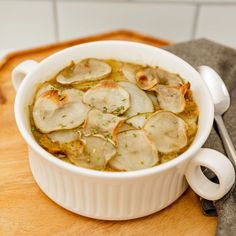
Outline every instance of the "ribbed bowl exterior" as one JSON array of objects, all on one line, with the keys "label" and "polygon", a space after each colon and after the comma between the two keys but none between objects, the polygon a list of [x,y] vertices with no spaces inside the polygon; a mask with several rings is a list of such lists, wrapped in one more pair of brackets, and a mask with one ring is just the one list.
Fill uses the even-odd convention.
[{"label": "ribbed bowl exterior", "polygon": [[147,176],[136,178],[119,179],[97,178],[94,176],[84,176],[79,173],[75,173],[57,166],[43,158],[33,151],[29,149],[29,157],[31,169],[36,182],[45,194],[59,205],[75,213],[92,218],[108,220],[123,220],[132,219],[148,215],[158,211],[166,207],[176,200],[187,188],[187,184],[184,175],[184,170],[187,163],[182,163],[182,165],[165,171]]}]

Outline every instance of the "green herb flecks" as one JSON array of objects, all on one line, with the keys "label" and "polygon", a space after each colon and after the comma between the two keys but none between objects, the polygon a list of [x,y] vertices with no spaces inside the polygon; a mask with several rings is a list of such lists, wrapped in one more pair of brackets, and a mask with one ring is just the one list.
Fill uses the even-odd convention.
[{"label": "green herb flecks", "polygon": [[112,140],[113,139],[112,134],[109,133],[104,136],[106,139],[111,139]]},{"label": "green herb flecks", "polygon": [[121,106],[119,107],[114,110],[113,111],[112,113],[116,115],[118,115],[122,114],[125,109],[125,107],[123,106]]},{"label": "green herb flecks", "polygon": [[91,128],[90,130],[91,134],[95,135],[95,134],[99,133],[98,132],[97,128]]}]

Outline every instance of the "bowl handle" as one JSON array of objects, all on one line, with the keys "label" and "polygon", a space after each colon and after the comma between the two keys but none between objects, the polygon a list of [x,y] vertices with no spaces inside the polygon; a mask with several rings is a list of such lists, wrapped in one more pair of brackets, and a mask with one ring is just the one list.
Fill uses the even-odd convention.
[{"label": "bowl handle", "polygon": [[12,72],[12,83],[14,87],[15,90],[17,91],[19,87],[25,76],[36,68],[38,64],[39,63],[33,60],[27,60],[25,61],[24,61],[15,67]]},{"label": "bowl handle", "polygon": [[[190,186],[197,194],[206,199],[211,200],[217,200],[223,197],[231,188],[234,183],[235,179],[235,173],[234,168],[232,164],[228,159],[228,158],[221,153],[212,149],[205,148],[201,148],[194,158],[190,162],[187,168],[185,175],[188,182]],[[201,165],[202,166],[206,167],[213,171],[218,178],[219,184],[214,183],[207,178],[203,173],[201,169]]]}]

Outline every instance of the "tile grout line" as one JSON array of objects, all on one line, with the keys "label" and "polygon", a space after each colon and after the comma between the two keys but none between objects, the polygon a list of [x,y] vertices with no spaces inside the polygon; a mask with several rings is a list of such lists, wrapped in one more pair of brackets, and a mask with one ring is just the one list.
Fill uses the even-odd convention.
[{"label": "tile grout line", "polygon": [[201,4],[196,4],[196,8],[194,16],[193,27],[192,25],[191,39],[195,39],[196,35],[196,32],[198,23],[200,10]]},{"label": "tile grout line", "polygon": [[53,8],[53,13],[54,29],[54,35],[56,43],[58,40],[59,42],[59,33],[58,20],[57,5],[57,0],[52,0]]}]

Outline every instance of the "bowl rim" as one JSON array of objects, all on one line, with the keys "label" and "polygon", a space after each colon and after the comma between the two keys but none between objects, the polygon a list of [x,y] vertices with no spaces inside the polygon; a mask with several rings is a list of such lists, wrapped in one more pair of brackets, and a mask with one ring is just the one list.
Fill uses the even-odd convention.
[{"label": "bowl rim", "polygon": [[183,162],[190,158],[199,150],[206,140],[210,133],[212,127],[214,115],[214,107],[212,99],[209,91],[206,85],[200,77],[199,73],[188,63],[179,57],[163,49],[141,43],[118,40],[105,40],[103,41],[97,41],[85,43],[67,48],[53,54],[39,62],[39,65],[42,66],[52,59],[56,57],[69,51],[71,51],[81,47],[85,47],[92,44],[96,45],[107,44],[122,45],[122,44],[140,47],[148,47],[170,56],[174,59],[179,61],[183,66],[188,67],[195,76],[199,77],[199,81],[201,81],[203,87],[206,91],[205,98],[208,102],[208,112],[209,124],[206,129],[203,130],[201,135],[198,138],[197,142],[190,146],[186,151],[181,154],[176,158],[162,164],[148,168],[139,170],[123,172],[112,172],[89,169],[81,167],[68,163],[57,158],[48,152],[39,145],[29,133],[22,121],[24,119],[21,110],[21,102],[23,97],[25,85],[28,81],[32,73],[27,74],[20,86],[17,92],[14,105],[15,117],[18,128],[21,134],[30,148],[43,158],[54,165],[67,171],[85,176],[92,176],[98,178],[107,179],[111,179],[136,178],[150,175],[158,173],[169,169],[177,166]]}]

